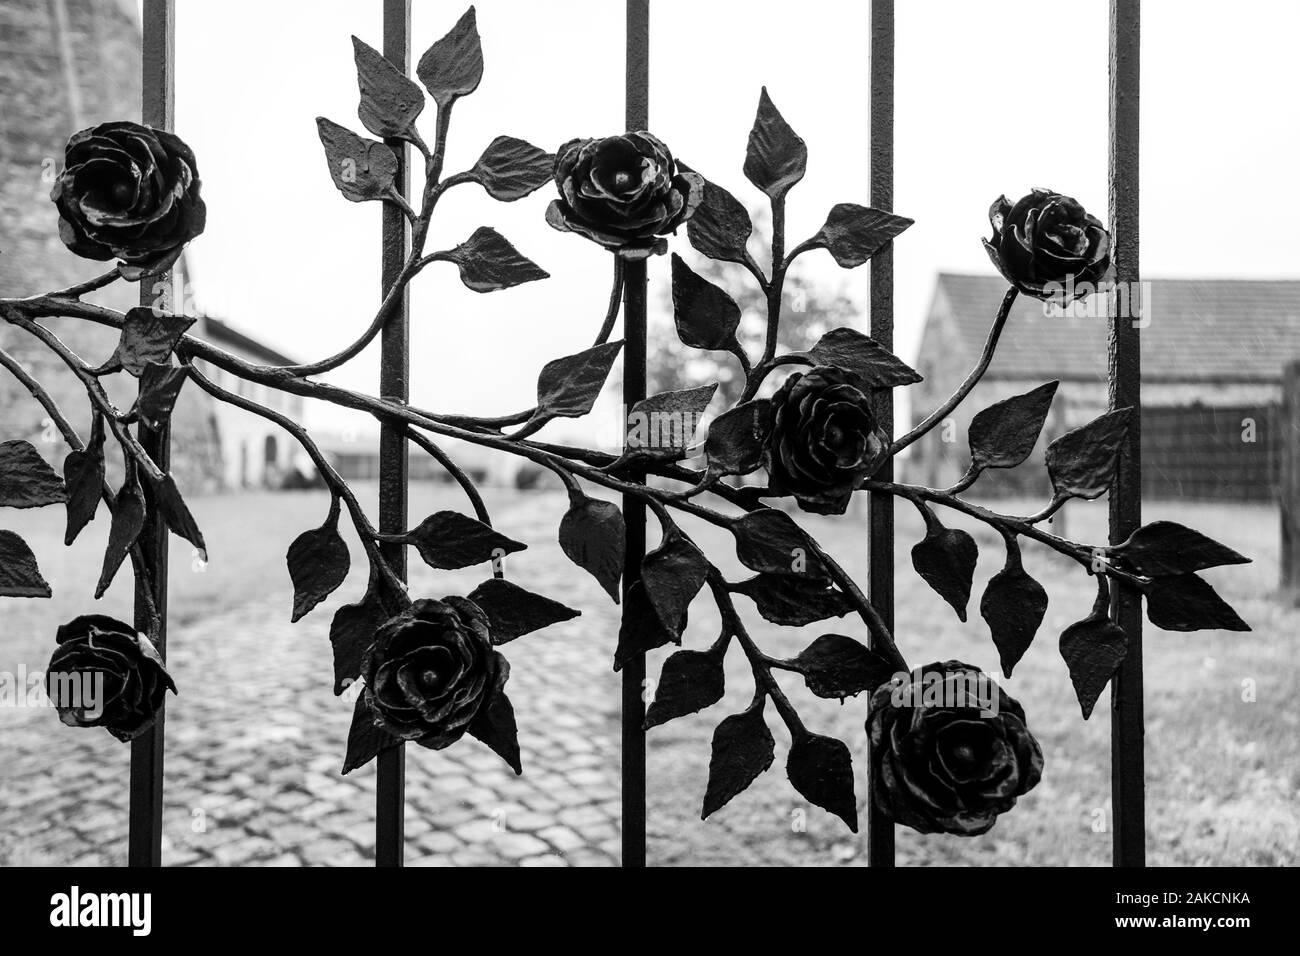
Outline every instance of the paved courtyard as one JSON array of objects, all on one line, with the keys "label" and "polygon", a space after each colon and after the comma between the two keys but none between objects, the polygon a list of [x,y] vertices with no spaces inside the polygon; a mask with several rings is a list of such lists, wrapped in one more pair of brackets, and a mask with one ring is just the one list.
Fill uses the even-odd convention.
[{"label": "paved courtyard", "polygon": [[[283,581],[276,580],[275,597],[254,600],[173,628],[169,664],[182,693],[168,704],[164,862],[170,865],[357,865],[374,859],[374,764],[345,776],[339,775],[353,700],[332,695],[328,624],[339,598],[360,584],[355,573],[333,601],[296,625],[287,623]],[[618,857],[617,677],[609,670],[606,635],[616,609],[589,608],[587,588],[566,571],[546,593],[584,608],[584,618],[518,640],[504,649],[513,664],[508,689],[519,717],[525,775],[519,778],[495,755],[470,737],[443,752],[407,747],[407,863],[414,865],[613,865]],[[118,865],[125,858],[128,749],[103,733],[63,728],[49,709],[3,708],[0,712],[4,769],[0,776],[0,863]],[[437,575],[414,560],[413,591],[441,596],[474,585],[482,571]],[[42,666],[49,638],[18,639],[37,646],[21,659],[29,669]],[[566,594],[566,577],[584,593]]]},{"label": "paved courtyard", "polygon": [[[164,861],[169,864],[349,865],[373,859],[374,765],[343,777],[338,774],[352,706],[331,694],[318,659],[328,646],[327,618],[297,625],[284,624],[282,607],[250,605],[175,635],[172,663],[184,693],[168,708]],[[618,792],[614,682],[607,702],[574,707],[572,684],[547,678],[558,673],[591,688],[603,667],[579,651],[571,636],[541,634],[510,649],[514,666],[509,688],[524,725],[521,740],[527,773],[520,778],[475,740],[439,752],[407,747],[407,860],[416,866],[520,863],[524,865],[611,864],[618,858]],[[48,710],[18,709],[6,715],[4,797],[0,817],[0,863],[116,864],[124,856],[127,753],[106,735],[64,731]],[[197,675],[213,693],[194,694]]]},{"label": "paved courtyard", "polygon": [[[203,569],[174,544],[169,665],[182,693],[168,702],[164,862],[169,865],[366,865],[374,857],[374,768],[339,775],[353,701],[333,696],[328,625],[335,607],[360,595],[365,576],[353,541],[354,571],[341,589],[301,623],[289,625],[290,589],[282,555],[299,531],[319,525],[327,506],[323,494],[196,498],[195,509],[208,537],[213,562]],[[581,610],[583,616],[507,644],[525,774],[518,778],[487,748],[468,738],[442,753],[407,747],[406,856],[409,865],[615,865],[619,855],[618,677],[610,668],[619,612],[591,579],[568,564],[554,541],[564,495],[489,490],[496,525],[530,547],[507,560],[511,579]],[[1151,635],[1148,644],[1148,799],[1152,863],[1294,863],[1300,842],[1294,701],[1300,693],[1293,638],[1300,616],[1270,600],[1277,556],[1271,516],[1198,510],[1182,519],[1234,544],[1247,526],[1263,529],[1249,549],[1259,562],[1227,581],[1226,593],[1256,628],[1254,635]],[[1092,603],[1087,578],[1035,553],[1026,557],[1053,597],[1047,623],[1007,689],[1025,705],[1048,760],[1043,782],[985,836],[965,840],[898,832],[899,864],[1106,864],[1109,859],[1108,713],[1080,722],[1054,637]],[[778,761],[751,788],[705,823],[698,820],[713,728],[747,704],[753,686],[741,654],[731,654],[724,700],[704,712],[654,729],[649,738],[648,855],[652,864],[863,864],[864,841],[792,791],[783,770],[787,735],[773,719]],[[0,707],[0,864],[121,865],[126,853],[128,749],[103,732],[65,729],[50,709]],[[44,668],[58,622],[94,610],[127,617],[131,598],[125,574],[98,605],[87,596],[107,529],[97,520],[71,550],[61,547],[61,515],[6,510],[0,523],[28,537],[55,592],[54,600],[0,602],[0,672]],[[900,515],[899,625],[915,659],[958,657],[995,671],[996,653],[979,621],[963,627],[909,570],[906,550],[921,531]],[[865,700],[816,701],[796,678],[784,684],[809,726],[847,741],[853,752],[860,809],[866,798],[862,753]],[[771,628],[741,607],[769,653],[790,657],[821,632],[862,633],[851,617],[804,629]],[[467,592],[484,577],[484,569],[434,573],[412,556],[412,592],[425,597]],[[808,525],[859,575],[862,561],[860,524],[811,518]],[[452,489],[415,487],[412,518],[464,504]],[[693,605],[685,646],[700,647],[717,633],[716,614],[703,599]],[[729,535],[688,527],[703,548],[726,565],[734,548]],[[982,538],[981,579],[997,570],[997,542]],[[1241,678],[1257,679],[1259,704],[1242,703]],[[656,678],[665,653],[657,651],[648,671]]]}]

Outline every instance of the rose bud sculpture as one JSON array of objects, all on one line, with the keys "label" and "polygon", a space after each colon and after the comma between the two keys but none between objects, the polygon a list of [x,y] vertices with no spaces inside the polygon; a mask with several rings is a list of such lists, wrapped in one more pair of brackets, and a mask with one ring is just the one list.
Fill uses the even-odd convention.
[{"label": "rose bud sculpture", "polygon": [[773,494],[793,494],[802,510],[822,514],[844,514],[853,491],[888,458],[889,440],[875,417],[861,380],[834,366],[817,366],[806,372],[791,374],[771,399],[768,425],[763,450],[763,462],[768,471]]},{"label": "rose bud sculpture", "polygon": [[448,597],[441,600],[422,599],[387,622],[377,632],[361,663],[365,697],[377,725],[397,738],[437,750],[450,746],[464,736],[481,712],[490,707],[496,698],[504,699],[503,689],[510,672],[507,660],[493,648],[487,615],[473,602],[462,597]]},{"label": "rose bud sculpture", "polygon": [[73,134],[65,150],[65,168],[50,192],[58,209],[60,238],[70,250],[81,257],[96,260],[120,259],[120,274],[130,281],[166,269],[178,258],[185,244],[204,231],[206,215],[195,158],[189,147],[176,135],[131,122],[110,122]]},{"label": "rose bud sculpture", "polygon": [[1027,730],[1023,708],[980,670],[956,660],[927,665],[911,675],[911,683],[890,682],[876,689],[872,695],[867,726],[875,766],[872,800],[888,818],[923,833],[944,832],[962,836],[978,835],[992,828],[998,815],[1014,807],[1017,798],[1032,789],[1040,779],[1044,760],[1038,743]]},{"label": "rose bud sculpture", "polygon": [[1002,195],[989,210],[994,235],[983,243],[995,267],[1019,291],[1040,299],[1075,298],[1091,290],[1108,276],[1110,268],[1110,236],[1100,221],[1086,212],[1076,200],[1048,190],[1036,189],[1013,205]]},{"label": "rose bud sculpture", "polygon": [[557,230],[576,232],[627,258],[643,258],[666,251],[665,235],[673,232],[691,217],[703,197],[703,179],[695,173],[680,170],[667,147],[652,134],[642,131],[599,139],[572,139],[558,149],[554,166],[554,179],[561,195],[547,209],[547,222]]},{"label": "rose bud sculpture", "polygon": [[[61,721],[69,726],[86,727],[102,726],[120,741],[130,741],[153,725],[168,689],[176,694],[176,688],[157,651],[147,637],[128,624],[104,615],[85,615],[59,627],[56,633],[57,646],[48,665],[45,681],[47,694],[55,704]],[[65,690],[70,690],[74,699],[69,700]]]}]

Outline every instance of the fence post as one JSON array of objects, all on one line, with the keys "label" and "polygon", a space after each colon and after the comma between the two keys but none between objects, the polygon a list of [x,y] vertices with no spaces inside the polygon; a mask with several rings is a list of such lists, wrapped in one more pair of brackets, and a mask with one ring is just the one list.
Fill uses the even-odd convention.
[{"label": "fence post", "polygon": [[[398,867],[403,864],[404,840],[404,787],[405,755],[404,744],[381,751],[377,758],[376,823],[376,867]],[[382,423],[380,437],[378,531],[385,534],[402,534],[408,529],[408,451],[404,424]],[[405,289],[384,327],[381,338],[380,394],[384,399],[405,403],[409,400],[409,295]],[[386,202],[382,207],[382,249],[381,284],[384,296],[395,283],[408,253],[410,235],[408,223],[401,210]],[[411,0],[383,0],[383,54],[404,76],[410,73]],[[403,139],[385,139],[399,161],[394,187],[406,201],[410,198],[409,147]],[[406,547],[399,543],[380,544],[384,558],[404,582],[407,573]]]},{"label": "fence post", "polygon": [[1295,605],[1300,605],[1300,360],[1290,362],[1284,370],[1279,442],[1281,457],[1279,492],[1279,504],[1281,527],[1281,590],[1283,599]]},{"label": "fence post", "polygon": [[[621,749],[622,866],[644,868],[646,860],[646,744],[644,728],[646,663],[644,654],[636,654],[622,668]],[[625,411],[646,396],[646,314],[647,272],[646,259],[626,262],[624,294],[623,403]],[[649,36],[649,0],[626,0],[625,130],[642,130],[648,128]],[[624,614],[628,586],[638,579],[646,544],[646,507],[639,498],[625,493],[621,502],[626,524],[626,554],[623,578]],[[645,470],[629,471],[628,481],[644,482]]]},{"label": "fence post", "polygon": [[[164,740],[165,709],[160,705],[154,725],[132,741],[130,755],[128,865],[134,867],[161,866]],[[142,122],[157,129],[172,130],[174,125],[175,0],[144,0],[142,14]],[[135,579],[134,627],[147,633],[153,625],[149,596],[151,592],[158,620],[155,642],[159,654],[166,657],[168,543],[167,526],[155,509],[150,509],[137,539],[143,555],[145,580]],[[142,448],[163,472],[170,471],[170,429],[165,421],[157,430],[140,423],[138,437]],[[173,308],[175,300],[170,291],[175,274],[170,270],[160,276],[143,278],[139,289],[141,307]]]},{"label": "fence post", "polygon": [[[1127,297],[1112,296],[1109,321],[1109,408],[1134,408],[1109,500],[1110,543],[1123,542],[1141,523],[1141,370],[1139,329],[1134,320],[1148,303],[1142,302],[1139,274],[1139,147],[1140,0],[1111,0],[1109,18],[1109,213],[1117,287],[1129,290]],[[1112,682],[1112,770],[1113,864],[1126,867],[1145,866],[1144,738],[1141,593],[1127,584],[1112,582],[1112,616],[1127,634],[1127,654]],[[1127,314],[1120,314],[1120,301],[1128,301]]]},{"label": "fence post", "polygon": [[[872,207],[891,212],[893,205],[894,0],[872,0],[870,10],[870,203]],[[891,631],[894,626],[894,522],[893,497],[887,494],[871,493],[868,499],[868,594],[873,606]],[[873,257],[870,266],[870,335],[884,348],[893,350],[893,251],[891,243]],[[869,752],[867,778],[867,833],[869,866],[895,866],[894,824],[876,812],[870,797],[873,771]],[[876,390],[876,414],[892,441],[894,434],[894,405],[890,389]],[[888,462],[873,476],[882,481],[893,481],[894,463]]]}]

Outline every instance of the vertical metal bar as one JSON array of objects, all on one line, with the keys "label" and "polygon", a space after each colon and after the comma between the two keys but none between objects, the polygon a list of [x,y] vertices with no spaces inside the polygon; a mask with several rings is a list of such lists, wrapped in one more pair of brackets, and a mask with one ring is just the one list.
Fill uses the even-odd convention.
[{"label": "vertical metal bar", "polygon": [[[1109,215],[1112,233],[1116,283],[1128,292],[1129,313],[1119,314],[1120,295],[1113,296],[1109,327],[1109,407],[1133,407],[1128,435],[1120,451],[1119,464],[1109,503],[1110,542],[1119,543],[1141,524],[1141,386],[1140,335],[1135,319],[1147,304],[1141,301],[1139,274],[1139,142],[1140,0],[1111,0],[1109,19]],[[1141,593],[1125,584],[1112,584],[1112,615],[1127,635],[1128,653],[1112,683],[1112,765],[1113,863],[1118,866],[1145,866],[1145,807],[1142,636]]]},{"label": "vertical metal bar", "polygon": [[1280,588],[1283,599],[1292,606],[1300,606],[1300,360],[1292,360],[1284,367],[1283,376],[1282,401],[1274,431],[1280,460],[1278,471],[1279,483],[1277,495],[1280,513],[1281,569]]},{"label": "vertical metal bar", "polygon": [[[165,709],[160,708],[154,726],[131,742],[129,808],[128,865],[134,867],[161,866],[161,853]],[[170,131],[174,125],[175,0],[144,0],[142,24],[142,123]],[[143,553],[146,579],[136,578],[134,620],[136,629],[148,632],[153,628],[149,596],[152,592],[159,623],[154,636],[158,653],[166,657],[168,539],[166,524],[152,509],[137,539]],[[157,430],[140,423],[137,438],[149,457],[165,472],[170,470],[170,429],[166,423]],[[173,299],[169,292],[174,275],[170,270],[163,275],[141,280],[140,303],[146,307],[170,307]]]},{"label": "vertical metal bar", "polygon": [[[894,16],[894,0],[872,0],[870,11],[870,206],[890,212],[893,208]],[[868,499],[868,594],[873,605],[891,631],[894,626],[894,501],[890,495],[871,493]],[[870,335],[886,349],[893,349],[894,324],[893,303],[893,251],[891,243],[870,261]],[[876,812],[870,798],[867,802],[868,865],[890,867],[895,865],[895,835],[893,823]],[[891,391],[879,389],[876,399],[876,414],[892,441],[894,408]],[[893,462],[887,462],[875,476],[880,480],[893,481]],[[873,762],[868,758],[868,795],[872,781]]]},{"label": "vertical metal bar", "polygon": [[[403,862],[405,749],[400,745],[380,753],[377,761],[376,821],[376,867],[400,867]],[[380,439],[378,530],[384,534],[401,534],[408,529],[408,453],[404,427],[386,423],[381,426]],[[383,398],[404,403],[409,400],[409,297],[404,290],[400,302],[384,327],[381,338],[380,394]],[[382,290],[385,295],[396,281],[408,253],[410,237],[408,223],[401,210],[386,202],[382,208]],[[410,74],[411,0],[383,0],[383,53],[405,76]],[[405,200],[410,198],[409,148],[403,140],[390,139],[385,141],[398,157],[398,169],[395,187]],[[384,556],[398,576],[406,580],[406,549],[402,544],[381,544]]]},{"label": "vertical metal bar", "polygon": [[[622,866],[644,868],[646,860],[646,747],[644,730],[646,661],[644,655],[636,655],[623,666],[622,679],[621,745],[622,749]],[[624,301],[623,404],[627,410],[646,396],[646,308],[647,274],[646,259],[626,263]],[[649,0],[626,0],[626,22],[625,128],[630,131],[648,128],[649,36]],[[627,531],[623,591],[638,578],[646,544],[646,509],[641,499],[625,494],[622,503]],[[644,481],[645,473],[641,471],[628,477],[635,481]]]}]

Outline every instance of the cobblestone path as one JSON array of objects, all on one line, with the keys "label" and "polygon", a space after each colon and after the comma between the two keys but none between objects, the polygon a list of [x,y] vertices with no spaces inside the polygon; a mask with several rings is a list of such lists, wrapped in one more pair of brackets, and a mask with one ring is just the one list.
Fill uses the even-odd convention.
[{"label": "cobblestone path", "polygon": [[[284,598],[278,596],[172,629],[169,665],[182,692],[168,703],[163,862],[168,865],[360,865],[374,859],[374,764],[344,777],[339,775],[353,700],[332,695],[328,626],[335,601],[296,625],[288,624]],[[407,865],[613,865],[618,857],[617,677],[608,669],[617,609],[564,560],[537,518],[539,529],[527,539],[540,555],[516,563],[554,581],[519,581],[583,610],[583,617],[520,639],[504,649],[513,667],[508,689],[518,715],[525,774],[519,778],[495,755],[470,737],[440,753],[407,746]],[[0,864],[121,865],[125,860],[128,750],[103,733],[64,729],[50,709],[0,707]],[[412,593],[440,596],[474,587],[483,570],[436,574],[414,560]],[[45,644],[21,657],[31,669],[49,653]],[[358,589],[351,579],[335,598]]]},{"label": "cobblestone path", "polygon": [[[182,695],[169,707],[164,850],[165,864],[350,865],[373,859],[374,765],[343,777],[338,774],[352,706],[331,694],[318,661],[325,627],[278,624],[283,608],[250,606],[182,634],[173,659],[178,676],[197,672],[217,691],[210,696]],[[572,635],[540,633],[512,648],[511,696],[521,716],[525,776],[518,777],[485,747],[468,740],[438,753],[407,747],[407,859],[409,865],[611,865],[618,859],[618,765],[612,680],[608,707],[573,707],[572,686],[594,686],[605,662],[576,652]],[[0,863],[120,865],[125,853],[127,748],[114,746],[110,737],[63,730],[48,710],[20,708],[6,712],[3,809],[0,813]]]}]

